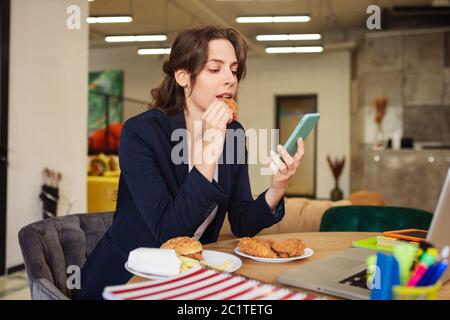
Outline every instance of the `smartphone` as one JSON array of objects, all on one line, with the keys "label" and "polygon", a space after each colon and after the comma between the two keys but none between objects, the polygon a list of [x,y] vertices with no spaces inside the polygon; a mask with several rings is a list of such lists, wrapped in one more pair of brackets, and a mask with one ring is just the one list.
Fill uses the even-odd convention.
[{"label": "smartphone", "polygon": [[308,113],[303,115],[303,116],[291,134],[284,146],[284,147],[291,156],[294,156],[297,151],[297,141],[301,136],[304,141],[313,130],[318,121],[319,121],[320,115],[319,113]]},{"label": "smartphone", "polygon": [[414,229],[403,229],[405,230],[401,230],[387,231],[383,232],[383,235],[387,237],[397,238],[398,239],[411,241],[418,242],[422,242],[426,240],[428,230]]}]

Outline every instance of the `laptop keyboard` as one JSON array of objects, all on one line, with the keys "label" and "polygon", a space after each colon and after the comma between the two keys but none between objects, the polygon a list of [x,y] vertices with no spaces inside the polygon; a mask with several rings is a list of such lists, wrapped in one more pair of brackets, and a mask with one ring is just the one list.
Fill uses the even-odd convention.
[{"label": "laptop keyboard", "polygon": [[367,286],[367,269],[364,270],[344,279],[338,282],[342,284],[347,284],[351,286],[357,287],[369,290]]}]

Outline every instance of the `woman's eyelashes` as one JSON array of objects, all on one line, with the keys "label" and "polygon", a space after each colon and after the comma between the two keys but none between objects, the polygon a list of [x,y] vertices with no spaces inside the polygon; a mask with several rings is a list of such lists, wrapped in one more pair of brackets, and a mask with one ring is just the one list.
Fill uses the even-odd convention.
[{"label": "woman's eyelashes", "polygon": [[[212,73],[218,73],[222,70],[220,69],[210,69],[208,70]],[[237,70],[231,70],[232,74],[236,76],[237,74]]]}]

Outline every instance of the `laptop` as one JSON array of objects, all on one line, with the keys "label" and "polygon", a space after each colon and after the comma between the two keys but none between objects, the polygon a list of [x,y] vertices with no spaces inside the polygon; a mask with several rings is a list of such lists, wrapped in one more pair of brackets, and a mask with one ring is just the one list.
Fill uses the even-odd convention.
[{"label": "laptop", "polygon": [[[330,257],[312,262],[280,273],[277,278],[280,283],[311,290],[349,299],[369,299],[370,293],[366,283],[366,273],[367,267],[366,260],[368,256],[374,253],[373,250],[358,248],[351,248]],[[436,246],[439,251],[446,245],[450,245],[450,206],[450,170],[449,168],[438,202],[427,236],[426,240]],[[450,272],[449,268],[441,279],[442,283],[450,280]]]}]

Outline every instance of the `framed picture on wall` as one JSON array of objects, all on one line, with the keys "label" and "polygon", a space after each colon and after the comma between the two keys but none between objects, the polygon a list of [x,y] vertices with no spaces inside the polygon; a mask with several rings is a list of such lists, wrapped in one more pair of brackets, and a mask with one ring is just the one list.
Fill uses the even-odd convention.
[{"label": "framed picture on wall", "polygon": [[124,73],[120,70],[106,70],[108,71],[93,72],[89,72],[89,97],[88,128],[89,134],[96,130],[104,128],[106,124],[106,110],[104,94],[110,95],[110,99],[108,99],[109,105],[107,106],[109,114],[108,122],[110,123],[123,122],[123,103],[122,99],[124,87]]},{"label": "framed picture on wall", "polygon": [[118,154],[118,150],[123,119],[123,102],[124,80],[124,72],[121,70],[106,70],[108,71],[92,72],[89,73],[88,118],[88,142],[89,154],[108,153]]},{"label": "framed picture on wall", "polygon": [[[317,112],[317,95],[312,94],[310,95],[276,96],[276,122],[275,126],[279,129],[279,134],[280,144],[284,145],[292,131],[305,113],[313,113]],[[287,196],[298,196],[312,198],[316,198],[316,166],[317,132],[317,125],[313,132],[305,141],[305,153],[295,175],[291,179],[289,187],[285,194]]]}]

